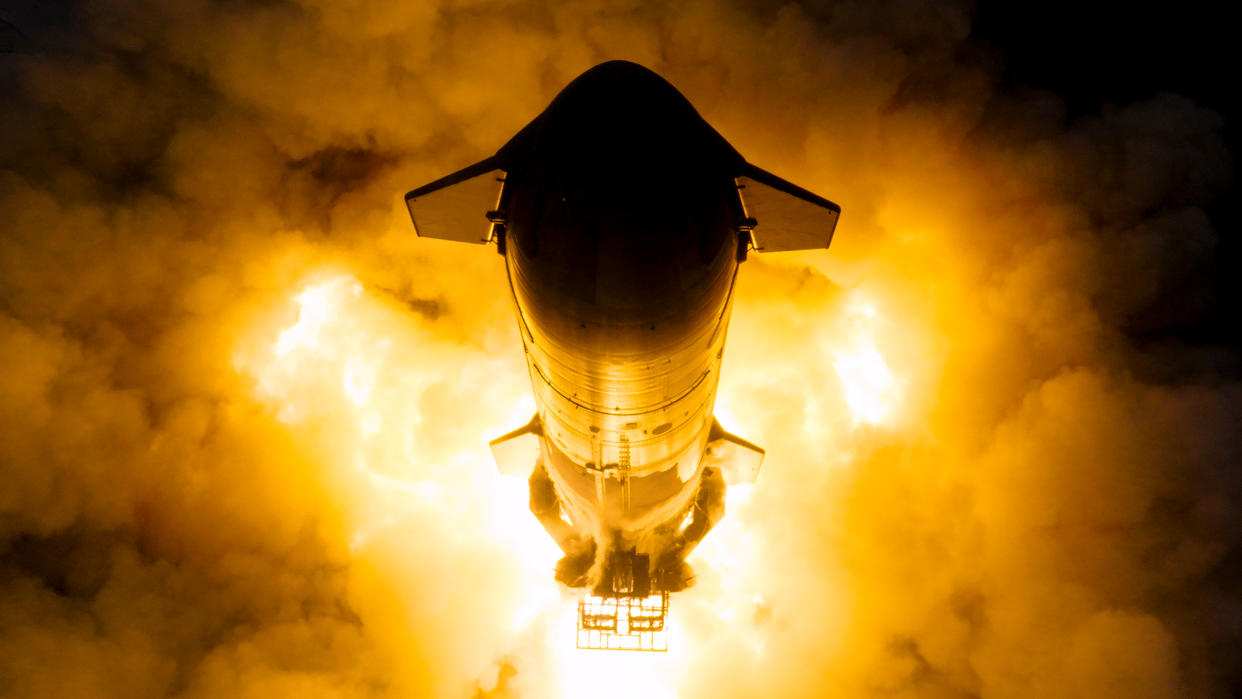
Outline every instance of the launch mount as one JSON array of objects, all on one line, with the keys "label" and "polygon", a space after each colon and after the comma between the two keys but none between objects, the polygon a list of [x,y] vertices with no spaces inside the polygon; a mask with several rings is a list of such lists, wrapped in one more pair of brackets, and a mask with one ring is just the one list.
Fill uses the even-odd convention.
[{"label": "launch mount", "polygon": [[664,652],[668,649],[666,623],[669,604],[669,591],[653,589],[648,555],[638,555],[632,549],[628,551],[615,551],[610,558],[601,583],[579,601],[578,612],[577,648],[582,649],[647,651]]}]

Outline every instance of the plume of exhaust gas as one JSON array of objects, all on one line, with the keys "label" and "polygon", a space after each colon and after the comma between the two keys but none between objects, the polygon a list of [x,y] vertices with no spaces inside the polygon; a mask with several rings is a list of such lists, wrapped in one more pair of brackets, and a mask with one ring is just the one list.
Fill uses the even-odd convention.
[{"label": "plume of exhaust gas", "polygon": [[[1165,94],[1069,123],[1056,96],[997,89],[995,61],[969,38],[971,6],[925,3],[574,3],[312,1],[272,3],[140,0],[5,10],[0,148],[0,693],[16,696],[736,696],[1225,697],[1239,681],[1242,616],[1239,592],[1239,390],[1234,349],[1136,346],[1124,331],[1145,318],[1188,323],[1210,306],[1203,284],[1218,234],[1201,208],[1227,185],[1232,165],[1219,115]],[[580,71],[610,58],[637,60],[664,75],[749,159],[844,204],[846,215],[831,252],[752,257],[742,270],[717,408],[722,423],[769,449],[758,483],[729,490],[726,516],[692,556],[697,585],[673,599],[669,654],[638,656],[573,649],[573,596],[551,580],[557,551],[527,511],[526,485],[495,473],[485,442],[527,419],[533,407],[499,256],[413,237],[398,194],[492,152]]]}]

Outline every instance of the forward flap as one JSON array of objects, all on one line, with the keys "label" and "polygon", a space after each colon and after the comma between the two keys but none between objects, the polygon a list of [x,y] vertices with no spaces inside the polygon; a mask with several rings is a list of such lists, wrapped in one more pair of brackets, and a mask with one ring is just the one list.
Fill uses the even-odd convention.
[{"label": "forward flap", "polygon": [[828,248],[840,214],[840,207],[834,203],[755,166],[747,164],[743,175],[735,178],[746,217],[753,220],[752,240],[755,248],[759,253]]},{"label": "forward flap", "polygon": [[418,236],[477,244],[490,242],[492,234],[492,226],[489,222],[489,213],[497,209],[505,175],[493,156],[406,194],[405,200]]}]

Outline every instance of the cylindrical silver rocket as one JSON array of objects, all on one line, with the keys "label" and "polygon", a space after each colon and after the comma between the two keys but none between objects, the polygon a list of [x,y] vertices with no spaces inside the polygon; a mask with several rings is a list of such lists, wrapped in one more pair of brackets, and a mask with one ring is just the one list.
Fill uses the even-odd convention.
[{"label": "cylindrical silver rocket", "polygon": [[500,204],[506,214],[506,260],[543,433],[542,458],[569,521],[604,545],[658,557],[674,532],[657,533],[657,527],[685,513],[699,488],[738,263],[737,221],[743,217],[734,181],[719,167],[720,141],[682,97],[658,75],[621,63],[566,88],[538,129],[527,160],[538,165],[509,172]]},{"label": "cylindrical silver rocket", "polygon": [[[600,584],[612,552],[629,561],[611,583],[611,594],[677,589],[689,581],[666,576],[721,515],[724,483],[754,480],[763,450],[723,431],[712,416],[738,264],[750,249],[775,251],[827,247],[840,209],[835,205],[746,162],[668,82],[641,66],[616,60],[588,70],[557,95],[549,107],[491,157],[405,195],[419,235],[477,243],[496,242],[505,259],[538,412],[530,424],[491,443],[503,471],[531,473],[531,509],[576,564],[575,572],[558,569],[558,577],[572,585]],[[473,226],[483,210],[493,224],[483,236]],[[599,560],[592,579],[578,574]],[[648,561],[657,567],[644,582]]]}]

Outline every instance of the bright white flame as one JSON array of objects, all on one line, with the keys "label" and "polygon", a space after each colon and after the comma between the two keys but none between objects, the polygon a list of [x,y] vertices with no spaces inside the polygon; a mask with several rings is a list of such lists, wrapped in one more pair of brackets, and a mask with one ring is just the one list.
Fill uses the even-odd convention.
[{"label": "bright white flame", "polygon": [[833,352],[835,371],[841,382],[844,399],[852,414],[855,421],[878,425],[890,416],[898,399],[897,382],[888,365],[876,346],[875,336],[877,313],[874,306],[856,295],[846,309],[846,320],[850,328],[845,347]]},{"label": "bright white flame", "polygon": [[[399,588],[409,581],[409,608],[427,605],[427,586],[443,600],[429,615],[445,615],[457,631],[442,642],[439,659],[461,664],[443,676],[494,687],[496,661],[515,658],[519,672],[509,681],[520,696],[579,697],[677,697],[684,674],[718,651],[761,672],[766,643],[758,617],[790,614],[787,607],[766,602],[772,581],[769,542],[757,522],[766,521],[763,486],[732,486],[726,493],[728,513],[690,557],[698,578],[695,587],[673,596],[668,618],[667,653],[576,649],[576,596],[555,584],[552,571],[560,552],[530,512],[526,479],[500,477],[486,447],[489,439],[527,421],[534,410],[518,344],[510,356],[444,339],[402,305],[368,291],[351,275],[321,276],[289,298],[287,310],[297,312],[263,328],[235,355],[235,366],[255,380],[257,395],[301,443],[323,460],[321,478],[341,509],[352,554]],[[875,326],[883,319],[869,303],[847,308],[848,332],[825,335],[822,353],[834,357],[851,411],[861,420],[879,420],[894,406],[896,384],[875,344]],[[422,579],[426,569],[404,570],[410,560],[446,570],[465,561],[483,562],[467,576],[440,583]],[[810,424],[822,424],[828,394],[809,393]],[[723,396],[717,412],[726,428],[736,423]],[[766,371],[781,365],[759,363]]]},{"label": "bright white flame", "polygon": [[[452,344],[425,330],[405,308],[367,291],[352,275],[340,274],[315,279],[291,298],[297,320],[238,352],[234,365],[255,379],[258,395],[301,440],[323,447],[330,472],[323,475],[347,512],[350,547],[356,557],[367,557],[373,546],[402,541],[411,520],[437,522],[459,542],[453,545],[469,548],[506,571],[496,579],[471,582],[479,590],[504,589],[506,607],[496,609],[498,625],[488,631],[490,650],[462,649],[454,656],[475,657],[481,652],[541,659],[543,667],[524,666],[516,681],[523,686],[522,695],[573,697],[675,697],[677,654],[576,649],[576,599],[556,585],[551,572],[560,552],[530,513],[526,479],[501,477],[486,448],[488,439],[528,420],[534,408],[520,363],[495,358],[479,349]],[[449,421],[439,414],[435,400],[454,395],[466,396]],[[691,644],[670,634],[670,643]]]},{"label": "bright white flame", "polygon": [[281,332],[274,348],[277,355],[282,357],[299,348],[315,350],[320,347],[322,335],[326,327],[334,320],[340,307],[347,296],[360,296],[363,290],[362,286],[357,280],[347,276],[338,276],[307,288],[295,297],[300,307],[298,322]]},{"label": "bright white flame", "polygon": [[[352,275],[340,273],[316,278],[292,297],[297,309],[297,321],[275,333],[275,341],[237,354],[234,364],[257,380],[259,397],[276,409],[277,419],[291,426],[311,426],[314,439],[325,439],[335,466],[344,467],[335,475],[369,492],[357,506],[355,541],[366,542],[370,533],[392,521],[395,514],[434,499],[442,506],[469,508],[471,499],[486,496],[488,487],[500,479],[486,452],[487,434],[503,427],[474,423],[465,438],[447,442],[432,434],[420,434],[425,417],[423,395],[434,387],[443,395],[488,390],[492,399],[469,404],[469,417],[498,421],[504,418],[486,413],[484,406],[503,406],[523,403],[514,390],[521,380],[499,381],[495,377],[521,373],[493,371],[496,361],[486,357],[481,361],[462,348],[432,336],[406,308],[370,293]],[[524,505],[524,494],[513,500]]]},{"label": "bright white flame", "polygon": [[834,362],[834,367],[842,382],[845,400],[856,419],[872,424],[878,424],[887,416],[891,407],[891,389],[894,383],[893,376],[876,348],[872,346],[858,349],[853,352],[838,354]]}]

